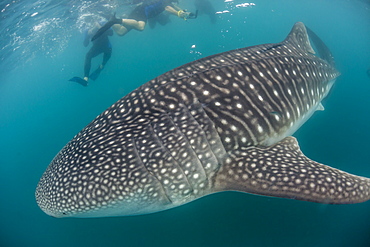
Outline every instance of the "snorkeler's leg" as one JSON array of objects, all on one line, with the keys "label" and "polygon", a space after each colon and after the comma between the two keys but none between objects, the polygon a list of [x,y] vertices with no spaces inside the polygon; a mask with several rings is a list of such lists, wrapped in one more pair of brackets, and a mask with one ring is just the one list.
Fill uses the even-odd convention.
[{"label": "snorkeler's leg", "polygon": [[112,48],[107,49],[104,53],[103,57],[103,61],[101,65],[101,69],[103,69],[106,63],[107,63],[111,56],[112,52]]},{"label": "snorkeler's leg", "polygon": [[89,77],[89,75],[91,68],[91,62],[92,58],[96,57],[98,55],[103,52],[102,50],[95,46],[93,46],[88,52],[85,57],[84,70],[84,80],[88,81]]},{"label": "snorkeler's leg", "polygon": [[84,80],[88,81],[90,71],[91,67],[91,61],[93,57],[92,58],[92,53],[90,51],[86,54],[85,58],[84,69]]},{"label": "snorkeler's leg", "polygon": [[106,64],[110,58],[112,53],[112,48],[110,47],[106,49],[103,54],[103,59],[102,63],[95,71],[91,73],[89,78],[95,81],[99,76],[101,71],[102,71]]},{"label": "snorkeler's leg", "polygon": [[83,79],[77,76],[74,77],[69,80],[70,81],[76,82],[86,87],[87,85],[88,87],[89,74],[91,67],[91,62],[92,58],[98,55],[98,54],[102,52],[100,50],[93,46],[88,52],[85,57],[84,70],[84,77]]},{"label": "snorkeler's leg", "polygon": [[122,23],[121,25],[117,24],[112,26],[113,30],[118,34],[116,35],[122,36],[126,35],[131,29],[135,29],[139,31],[143,31],[145,27],[146,23],[147,22],[141,21],[137,21],[133,19],[122,19]]},{"label": "snorkeler's leg", "polygon": [[132,28],[133,28],[139,31],[143,31],[145,27],[146,23],[146,22],[139,20],[139,21],[132,19],[122,19],[122,25]]},{"label": "snorkeler's leg", "polygon": [[128,30],[125,26],[118,24],[116,24],[112,26],[112,29],[118,34],[116,35],[123,36],[128,33],[129,29]]}]

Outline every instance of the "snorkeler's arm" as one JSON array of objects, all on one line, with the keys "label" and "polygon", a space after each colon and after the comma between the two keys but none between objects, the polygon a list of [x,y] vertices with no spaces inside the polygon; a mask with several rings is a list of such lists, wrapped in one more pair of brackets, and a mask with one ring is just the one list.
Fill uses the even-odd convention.
[{"label": "snorkeler's arm", "polygon": [[178,7],[179,6],[173,5],[169,5],[165,7],[165,10],[169,13],[178,17],[182,19],[186,19],[187,15],[187,12]]},{"label": "snorkeler's arm", "polygon": [[166,11],[171,14],[174,15],[178,16],[177,15],[178,11],[181,11],[181,9],[176,6],[176,7],[172,5],[169,5],[165,7],[165,11]]},{"label": "snorkeler's arm", "polygon": [[190,18],[191,19],[195,19],[197,16],[197,11],[196,14],[191,13],[181,9],[181,8],[174,4],[172,4],[167,6],[166,5],[165,9],[167,12],[173,15],[175,15],[182,19],[186,20]]}]

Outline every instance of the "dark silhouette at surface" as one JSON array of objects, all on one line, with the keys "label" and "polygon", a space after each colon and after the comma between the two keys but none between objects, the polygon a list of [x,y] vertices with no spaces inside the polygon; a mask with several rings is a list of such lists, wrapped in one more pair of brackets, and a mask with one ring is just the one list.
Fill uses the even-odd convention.
[{"label": "dark silhouette at surface", "polygon": [[195,4],[196,9],[199,10],[199,14],[203,14],[208,15],[212,24],[216,23],[217,20],[216,11],[211,2],[212,1],[206,0],[195,0],[194,4]]}]

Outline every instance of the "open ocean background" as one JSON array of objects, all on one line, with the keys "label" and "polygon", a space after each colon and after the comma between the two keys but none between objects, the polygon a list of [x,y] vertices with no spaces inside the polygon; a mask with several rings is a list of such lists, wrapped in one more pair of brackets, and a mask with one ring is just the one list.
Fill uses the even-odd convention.
[{"label": "open ocean background", "polygon": [[[112,36],[113,55],[98,79],[86,88],[67,80],[74,76],[82,76],[85,53],[89,50],[82,45],[82,32],[92,21],[109,16],[115,11],[119,15],[129,10],[122,0],[79,1],[75,0],[1,0],[0,6],[0,247],[24,247],[145,246],[153,247],[202,246],[252,246],[278,246],[310,247],[317,246],[370,247],[370,202],[351,205],[328,205],[258,196],[233,192],[215,194],[177,208],[153,214],[130,217],[79,219],[57,219],[46,215],[37,206],[34,196],[35,188],[40,177],[57,152],[77,133],[100,113],[129,92],[153,78],[171,69],[199,58],[237,48],[259,44],[280,42],[285,38],[295,22],[302,21],[319,35],[331,50],[336,60],[338,70],[342,73],[328,98],[324,103],[325,111],[316,113],[296,134],[303,152],[313,160],[359,175],[370,177],[370,79],[365,72],[370,66],[370,2],[357,0],[258,0],[251,2],[235,0],[210,0],[217,12],[216,23],[212,23],[207,15],[200,15],[198,19],[185,21],[172,16],[169,24],[151,29],[148,25],[143,32],[132,31],[125,37]],[[194,0],[180,0],[180,5],[194,12]],[[92,72],[101,61],[100,57],[93,60]]]}]

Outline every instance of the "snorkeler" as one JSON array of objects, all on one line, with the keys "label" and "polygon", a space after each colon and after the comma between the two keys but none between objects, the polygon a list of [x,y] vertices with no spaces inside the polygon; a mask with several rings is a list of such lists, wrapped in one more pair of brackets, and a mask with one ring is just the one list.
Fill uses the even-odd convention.
[{"label": "snorkeler", "polygon": [[[100,74],[108,60],[110,59],[112,51],[112,47],[108,37],[113,35],[112,28],[92,42],[92,46],[85,56],[84,71],[84,78],[76,77],[71,78],[69,81],[73,81],[78,83],[84,86],[88,85],[88,79],[96,80]],[[103,61],[99,66],[94,72],[90,74],[91,64],[91,59],[103,53]],[[96,31],[98,29],[102,27],[99,23],[96,23],[95,27],[90,30],[85,32],[85,36],[83,44],[86,48],[89,44],[90,38]]]},{"label": "snorkeler", "polygon": [[111,27],[119,36],[123,36],[133,29],[141,31],[145,28],[148,19],[153,18],[165,11],[169,13],[185,20],[190,19],[195,19],[197,16],[197,11],[195,14],[190,12],[185,11],[180,8],[174,4],[178,0],[146,0],[139,3],[137,7],[130,13],[127,19],[119,19],[114,16],[114,17],[101,28],[97,32],[91,39],[93,41],[96,39]]}]

